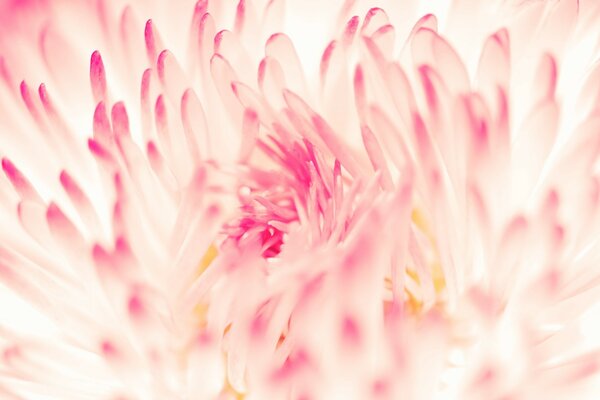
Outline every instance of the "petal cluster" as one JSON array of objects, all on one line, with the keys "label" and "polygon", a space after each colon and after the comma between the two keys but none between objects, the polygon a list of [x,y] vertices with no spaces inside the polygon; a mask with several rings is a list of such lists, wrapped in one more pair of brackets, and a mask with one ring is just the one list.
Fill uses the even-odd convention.
[{"label": "petal cluster", "polygon": [[83,2],[30,0],[0,4],[0,153],[4,175],[0,176],[0,301],[0,399],[416,399],[595,399],[599,391],[600,343],[591,336],[599,303],[600,99],[600,5],[592,0],[520,1],[388,1],[200,0],[196,2],[89,0]]}]

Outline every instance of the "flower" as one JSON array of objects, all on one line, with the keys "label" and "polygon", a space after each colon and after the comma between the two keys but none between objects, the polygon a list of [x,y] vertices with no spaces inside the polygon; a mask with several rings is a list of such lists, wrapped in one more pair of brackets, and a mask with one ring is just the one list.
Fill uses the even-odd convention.
[{"label": "flower", "polygon": [[1,232],[0,396],[9,399],[574,399],[596,399],[600,361],[597,334],[598,276],[600,81],[600,5],[591,0],[521,1],[363,1],[327,2],[270,0],[151,2],[28,0],[0,4],[0,153],[4,175],[0,178]]}]

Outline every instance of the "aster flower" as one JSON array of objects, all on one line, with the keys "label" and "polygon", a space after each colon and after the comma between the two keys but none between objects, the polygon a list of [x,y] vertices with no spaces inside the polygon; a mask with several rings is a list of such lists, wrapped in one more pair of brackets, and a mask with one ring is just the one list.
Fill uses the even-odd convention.
[{"label": "aster flower", "polygon": [[152,2],[26,0],[0,4],[0,153],[4,173],[0,178],[0,280],[3,305],[0,314],[0,399],[596,399],[598,392],[599,346],[595,318],[600,298],[598,279],[600,80],[600,5],[593,1],[361,1],[329,2],[269,0]]}]

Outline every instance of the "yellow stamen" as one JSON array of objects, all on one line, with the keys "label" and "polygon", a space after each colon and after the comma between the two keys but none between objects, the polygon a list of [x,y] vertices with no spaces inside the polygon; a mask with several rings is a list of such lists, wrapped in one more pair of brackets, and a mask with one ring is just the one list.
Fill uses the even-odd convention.
[{"label": "yellow stamen", "polygon": [[413,270],[409,268],[406,269],[406,274],[418,284],[416,285],[420,285],[420,279],[417,273]]},{"label": "yellow stamen", "polygon": [[435,290],[437,294],[440,294],[446,287],[446,283],[442,268],[439,262],[437,262],[432,265],[432,277]]},{"label": "yellow stamen", "polygon": [[205,253],[201,261],[200,262],[198,269],[198,275],[202,274],[214,260],[217,256],[218,255],[218,251],[216,246],[211,244]]},{"label": "yellow stamen", "polygon": [[424,215],[418,208],[414,208],[411,214],[411,219],[417,228],[423,232],[432,243],[434,242],[434,238]]},{"label": "yellow stamen", "polygon": [[409,291],[405,289],[405,292],[408,298],[406,302],[405,303],[406,306],[408,311],[414,315],[419,314],[423,307],[423,302],[419,300]]},{"label": "yellow stamen", "polygon": [[232,387],[228,379],[227,380],[226,378],[225,385],[222,392],[223,394],[227,394],[234,397],[229,397],[227,398],[232,398],[236,400],[243,400],[245,397],[245,395],[238,392]]},{"label": "yellow stamen", "polygon": [[[432,282],[437,295],[442,294],[446,287],[446,283],[444,275],[439,259],[435,238],[424,214],[419,208],[413,208],[411,215],[411,219],[414,226],[422,232],[429,241],[434,255],[435,259],[430,265],[430,270]],[[407,310],[413,314],[418,314],[422,311],[424,303],[410,290],[405,288],[406,299],[405,303]],[[412,280],[419,289],[422,284],[420,277],[416,270],[407,266],[405,271],[407,278]],[[387,290],[392,290],[392,283],[390,277],[385,277],[385,286]]]},{"label": "yellow stamen", "polygon": [[[218,251],[216,246],[211,244],[206,251],[199,264],[197,271],[197,276],[200,276],[208,267],[214,260],[218,256]],[[209,307],[207,303],[198,303],[194,309],[194,315],[196,316],[200,328],[204,328],[206,325],[206,321]]]}]

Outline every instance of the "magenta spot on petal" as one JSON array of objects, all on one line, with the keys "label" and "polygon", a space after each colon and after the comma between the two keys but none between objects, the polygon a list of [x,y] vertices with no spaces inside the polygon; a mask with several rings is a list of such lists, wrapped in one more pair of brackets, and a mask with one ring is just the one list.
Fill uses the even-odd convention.
[{"label": "magenta spot on petal", "polygon": [[215,204],[211,204],[207,209],[207,216],[212,217],[216,217],[220,214],[221,210],[221,208],[219,205]]},{"label": "magenta spot on petal", "polygon": [[586,377],[591,376],[597,373],[597,372],[600,368],[600,363],[596,360],[592,360],[585,362],[579,369],[575,375],[574,378],[578,380],[582,379]]},{"label": "magenta spot on petal", "polygon": [[208,0],[198,0],[195,5],[194,12],[195,15],[197,15],[201,16],[205,14],[207,10],[208,6]]},{"label": "magenta spot on petal", "polygon": [[88,139],[88,147],[91,152],[96,156],[103,159],[107,160],[111,159],[110,153],[97,141],[93,139]]},{"label": "magenta spot on petal", "polygon": [[199,344],[204,346],[209,345],[213,343],[213,338],[211,334],[207,331],[202,331],[198,336],[198,342]]},{"label": "magenta spot on petal", "polygon": [[221,30],[215,35],[214,40],[214,49],[215,53],[218,53],[220,49],[220,46],[224,36],[228,31],[226,30]]},{"label": "magenta spot on petal", "polygon": [[4,57],[0,56],[0,75],[2,78],[4,82],[7,87],[11,87],[13,82],[11,74],[4,58]]},{"label": "magenta spot on petal", "polygon": [[368,24],[373,17],[380,13],[384,13],[384,10],[379,7],[374,7],[370,9],[369,9],[366,15],[365,20],[365,24]]},{"label": "magenta spot on petal", "polygon": [[489,366],[483,369],[479,374],[476,383],[483,386],[491,384],[497,377],[497,373],[493,367]]},{"label": "magenta spot on petal", "polygon": [[156,51],[155,46],[154,40],[153,23],[151,19],[150,19],[146,22],[144,34],[148,53],[149,54],[155,54]]},{"label": "magenta spot on petal", "polygon": [[273,376],[273,379],[277,382],[285,381],[291,378],[301,369],[307,365],[310,361],[308,354],[304,350],[300,348],[293,353],[288,356],[281,368],[278,369]]},{"label": "magenta spot on petal", "polygon": [[12,345],[4,349],[2,353],[2,357],[5,363],[10,363],[16,358],[20,357],[21,355],[21,351],[20,347],[16,345]]},{"label": "magenta spot on petal", "polygon": [[421,78],[422,83],[425,93],[427,100],[428,105],[430,109],[435,110],[437,109],[437,103],[438,103],[436,90],[433,83],[433,77],[435,73],[433,69],[430,66],[424,65],[419,67],[419,71]]},{"label": "magenta spot on petal", "polygon": [[166,120],[167,116],[166,113],[166,109],[164,101],[164,97],[161,93],[157,98],[155,106],[155,109],[157,125],[159,125],[163,127],[166,125]]},{"label": "magenta spot on petal", "polygon": [[93,95],[95,100],[98,101],[104,98],[106,91],[106,83],[105,70],[102,58],[98,51],[94,51],[91,56],[90,65],[90,80],[92,88]]},{"label": "magenta spot on petal", "polygon": [[29,87],[25,81],[22,81],[20,85],[20,90],[21,96],[26,106],[34,120],[39,123],[40,122],[39,118],[40,118],[32,97]]},{"label": "magenta spot on petal", "polygon": [[128,305],[127,304],[129,314],[133,317],[139,317],[143,315],[144,313],[144,305],[141,298],[138,295],[134,294],[129,298]]},{"label": "magenta spot on petal", "polygon": [[386,381],[382,379],[378,379],[373,383],[372,388],[373,395],[377,397],[384,397],[389,394],[389,383]]},{"label": "magenta spot on petal", "polygon": [[165,66],[166,58],[170,56],[170,52],[167,50],[162,50],[158,57],[157,64],[157,70],[159,78],[160,80],[164,82],[165,76]]},{"label": "magenta spot on petal", "polygon": [[254,317],[250,326],[250,332],[252,337],[259,338],[263,336],[265,332],[267,325],[267,323],[262,315],[258,315]]},{"label": "magenta spot on petal", "polygon": [[2,158],[2,168],[8,178],[15,189],[23,199],[24,198],[40,200],[39,196],[25,177],[8,158]]},{"label": "magenta spot on petal", "polygon": [[348,316],[343,319],[342,324],[342,335],[346,343],[353,345],[357,345],[360,341],[360,330],[356,321],[356,320]]},{"label": "magenta spot on petal", "polygon": [[116,172],[113,177],[113,182],[118,196],[122,195],[124,190],[123,181],[121,174],[122,173]]},{"label": "magenta spot on petal", "polygon": [[246,11],[246,7],[245,0],[240,0],[237,6],[236,13],[236,15],[234,25],[235,32],[241,32],[243,28],[245,19]]},{"label": "magenta spot on petal", "polygon": [[94,138],[108,144],[111,134],[111,127],[106,112],[106,108],[104,102],[100,101],[97,105],[94,112],[93,123]]},{"label": "magenta spot on petal", "polygon": [[284,37],[284,34],[282,33],[274,33],[267,39],[266,46],[267,46],[277,40],[281,37]]},{"label": "magenta spot on petal", "polygon": [[63,187],[68,188],[70,188],[74,186],[74,182],[68,173],[64,170],[62,170],[59,177],[61,183]]},{"label": "magenta spot on petal", "polygon": [[101,342],[100,347],[102,353],[105,357],[112,358],[117,356],[118,355],[118,351],[116,347],[112,342],[108,340],[105,340]]},{"label": "magenta spot on petal", "polygon": [[38,92],[40,99],[45,106],[49,101],[49,97],[47,91],[46,85],[43,83],[41,83],[38,89]]},{"label": "magenta spot on petal", "polygon": [[561,274],[559,270],[555,268],[552,268],[546,275],[545,279],[544,279],[546,287],[547,290],[549,294],[555,294],[560,287],[561,279]]},{"label": "magenta spot on petal", "polygon": [[345,33],[350,36],[354,35],[356,32],[359,24],[360,18],[357,16],[353,16],[347,23]]},{"label": "magenta spot on petal", "polygon": [[53,202],[51,202],[48,207],[47,212],[47,217],[50,219],[61,218],[65,217],[64,216],[62,212],[58,206]]},{"label": "magenta spot on petal", "polygon": [[2,167],[4,171],[9,177],[13,177],[17,175],[18,172],[17,172],[16,168],[12,162],[8,159],[3,157],[2,162]]},{"label": "magenta spot on petal", "polygon": [[333,52],[337,46],[337,42],[335,40],[330,42],[324,51],[324,52],[321,59],[320,71],[321,79],[323,80],[328,69],[330,60],[333,53]]},{"label": "magenta spot on petal", "polygon": [[126,254],[130,253],[131,249],[129,243],[126,238],[122,236],[118,236],[115,241],[115,249],[117,253]]},{"label": "magenta spot on petal", "polygon": [[149,141],[146,146],[146,149],[149,160],[153,166],[153,168],[154,168],[159,166],[162,159],[161,153],[160,152],[157,146],[154,142],[155,141]]},{"label": "magenta spot on petal", "polygon": [[129,120],[126,108],[124,103],[120,101],[120,102],[115,103],[111,111],[111,116],[114,132],[117,137],[125,135],[129,135]]},{"label": "magenta spot on petal", "polygon": [[94,258],[97,259],[107,255],[106,251],[103,248],[100,244],[95,244],[92,248],[92,253]]},{"label": "magenta spot on petal", "polygon": [[148,69],[144,70],[142,77],[141,92],[141,97],[142,99],[146,99],[149,97],[150,83],[152,72],[152,70],[148,68]]},{"label": "magenta spot on petal", "polygon": [[238,82],[232,82],[231,85],[230,85],[233,92],[236,96],[239,96],[239,91],[238,86],[241,84]]}]

